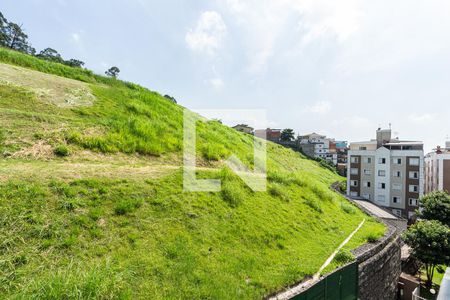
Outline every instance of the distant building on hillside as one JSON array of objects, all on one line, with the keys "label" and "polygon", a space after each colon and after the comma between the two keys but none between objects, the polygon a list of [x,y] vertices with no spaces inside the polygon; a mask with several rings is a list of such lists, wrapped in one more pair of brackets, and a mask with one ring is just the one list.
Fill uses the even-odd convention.
[{"label": "distant building on hillside", "polygon": [[281,139],[281,129],[274,129],[269,128],[265,129],[261,129],[255,130],[255,136],[271,141],[277,143],[279,143]]},{"label": "distant building on hillside", "polygon": [[232,128],[238,131],[243,132],[249,134],[253,134],[254,132],[254,128],[251,127],[246,124],[239,124],[232,127]]},{"label": "distant building on hillside", "polygon": [[350,144],[350,148],[348,156],[347,194],[352,197],[359,198],[363,198],[373,202],[381,206],[389,207],[393,213],[401,217],[412,219],[419,204],[419,198],[424,194],[424,160],[423,143],[418,141],[402,141],[397,138],[392,138],[390,129],[385,130],[379,129],[376,132],[376,139],[364,142],[355,142]]},{"label": "distant building on hillside", "polygon": [[321,158],[329,161],[336,165],[337,165],[338,161],[338,157],[335,140],[334,139],[326,138],[326,136],[315,133],[311,133],[303,136],[298,136],[297,140],[298,142],[298,146],[302,151],[306,155],[313,158]]},{"label": "distant building on hillside", "polygon": [[429,193],[435,191],[440,191],[444,190],[450,193],[450,141],[447,141],[445,148],[437,147],[434,152],[427,154],[425,158],[425,193]]}]

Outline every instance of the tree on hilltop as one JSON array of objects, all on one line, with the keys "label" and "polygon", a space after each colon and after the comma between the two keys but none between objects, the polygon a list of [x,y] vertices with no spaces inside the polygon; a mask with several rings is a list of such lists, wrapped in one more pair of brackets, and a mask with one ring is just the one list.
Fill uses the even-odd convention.
[{"label": "tree on hilltop", "polygon": [[105,72],[106,75],[114,78],[118,78],[117,77],[120,72],[120,69],[118,67],[114,66],[112,67]]},{"label": "tree on hilltop", "polygon": [[280,138],[282,140],[280,141],[289,142],[295,139],[295,134],[293,130],[294,129],[284,129],[285,130],[282,130]]},{"label": "tree on hilltop", "polygon": [[0,15],[0,45],[4,47],[30,54],[35,55],[35,49],[29,44],[28,39],[28,35],[23,31],[22,26],[12,22],[8,22],[1,12]]}]

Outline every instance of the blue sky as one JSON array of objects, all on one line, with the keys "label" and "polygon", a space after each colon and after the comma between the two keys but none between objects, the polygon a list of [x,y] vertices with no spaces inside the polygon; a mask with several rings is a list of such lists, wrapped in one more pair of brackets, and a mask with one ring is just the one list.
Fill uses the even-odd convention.
[{"label": "blue sky", "polygon": [[261,0],[184,1],[108,0],[87,1],[49,0],[1,0],[0,9],[8,19],[23,24],[34,47],[40,50],[46,47],[56,48],[65,58],[77,58],[85,61],[87,67],[102,74],[110,65],[117,65],[121,70],[121,79],[139,83],[153,90],[172,95],[184,106],[194,109],[267,109],[270,125],[279,128],[291,127],[298,133],[320,132],[337,138],[351,141],[371,139],[377,126],[387,127],[392,122],[393,131],[403,139],[424,140],[428,150],[443,142],[450,132],[450,3],[446,1],[387,1]]}]

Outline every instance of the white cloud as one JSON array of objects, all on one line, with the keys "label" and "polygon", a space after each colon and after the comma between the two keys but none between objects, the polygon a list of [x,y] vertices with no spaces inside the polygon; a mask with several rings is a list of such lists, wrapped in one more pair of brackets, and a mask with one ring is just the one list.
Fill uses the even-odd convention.
[{"label": "white cloud", "polygon": [[437,116],[434,114],[427,113],[419,114],[415,113],[408,116],[409,120],[416,123],[427,123],[432,122],[435,120],[437,120]]},{"label": "white cloud", "polygon": [[217,77],[218,78],[212,78],[208,81],[214,88],[219,89],[223,87],[224,85],[224,83],[222,79]]},{"label": "white cloud", "polygon": [[320,101],[311,106],[307,107],[305,110],[305,112],[309,113],[320,114],[325,114],[331,111],[332,107],[332,105],[330,102],[326,101]]},{"label": "white cloud", "polygon": [[185,36],[185,40],[189,48],[194,51],[203,52],[211,55],[215,54],[217,50],[222,46],[223,39],[227,32],[227,28],[221,16],[218,12],[214,11],[206,11],[201,14],[196,26],[195,29],[189,29]]}]

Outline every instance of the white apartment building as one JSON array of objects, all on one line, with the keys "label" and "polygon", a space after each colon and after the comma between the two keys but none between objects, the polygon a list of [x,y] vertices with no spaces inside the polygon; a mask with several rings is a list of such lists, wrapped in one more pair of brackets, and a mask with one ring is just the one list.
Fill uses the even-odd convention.
[{"label": "white apartment building", "polygon": [[385,130],[379,129],[376,131],[377,138],[369,141],[351,143],[348,158],[347,193],[350,197],[359,198],[363,198],[381,206],[387,207],[396,215],[409,219],[413,218],[415,211],[418,207],[419,198],[424,194],[424,160],[423,143],[416,141],[402,141],[397,138],[392,138],[390,129]]},{"label": "white apartment building", "polygon": [[445,148],[437,147],[434,152],[427,154],[425,158],[425,193],[429,193],[435,191],[444,191],[450,192],[450,140],[446,144]]},{"label": "white apartment building", "polygon": [[326,138],[326,136],[315,133],[310,134],[298,137],[299,146],[305,154],[311,157],[320,158],[333,162],[333,164],[337,164],[337,154],[335,150],[334,153],[330,152],[330,142],[335,141],[332,139]]}]

